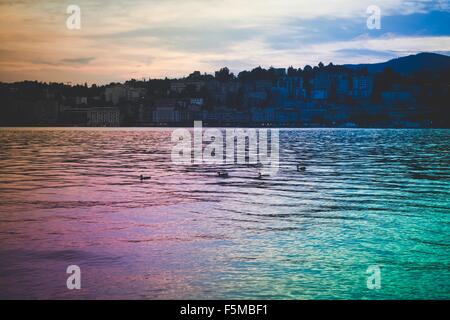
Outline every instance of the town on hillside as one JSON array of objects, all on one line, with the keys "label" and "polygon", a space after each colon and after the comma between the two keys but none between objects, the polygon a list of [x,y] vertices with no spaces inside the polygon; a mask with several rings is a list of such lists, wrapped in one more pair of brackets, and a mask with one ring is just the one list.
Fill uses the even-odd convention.
[{"label": "town on hillside", "polygon": [[206,74],[196,71],[181,79],[134,79],[121,83],[113,83],[106,85],[77,85],[31,81],[11,83],[0,83],[0,126],[103,126],[107,127],[128,126],[192,126],[194,120],[202,120],[204,126],[232,127],[390,127],[409,128],[450,127],[448,107],[450,82],[450,71],[446,68],[434,70],[421,69],[408,72],[398,71],[392,63],[374,71],[366,65],[320,65],[312,67],[308,65],[303,68],[257,68],[234,75],[226,66],[213,74]]}]

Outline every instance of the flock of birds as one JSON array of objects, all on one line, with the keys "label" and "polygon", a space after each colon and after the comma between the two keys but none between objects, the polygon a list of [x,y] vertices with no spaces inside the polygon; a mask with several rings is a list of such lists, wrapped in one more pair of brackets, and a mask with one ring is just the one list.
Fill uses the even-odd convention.
[{"label": "flock of birds", "polygon": [[[219,171],[218,173],[217,171],[217,176],[223,178],[227,178],[229,177],[229,173],[225,171]],[[306,171],[306,167],[301,165],[302,164],[297,164],[297,172],[302,172]],[[145,176],[141,174],[140,177],[140,181],[150,180],[152,178],[149,176]],[[267,174],[259,172],[258,174],[258,178],[260,179],[264,177],[268,177],[270,175],[268,174]]]}]

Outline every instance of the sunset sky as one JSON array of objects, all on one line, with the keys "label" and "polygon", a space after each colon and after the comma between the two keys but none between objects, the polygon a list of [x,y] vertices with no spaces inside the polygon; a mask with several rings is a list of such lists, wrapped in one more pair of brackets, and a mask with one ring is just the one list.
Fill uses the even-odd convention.
[{"label": "sunset sky", "polygon": [[[185,76],[195,70],[209,73],[227,65],[234,72],[261,66],[286,67],[290,65],[301,67],[307,64],[315,65],[321,61],[328,64],[380,62],[393,58],[423,51],[450,54],[450,0],[441,1],[363,0],[354,1],[320,0],[309,1],[295,0],[114,0],[107,1],[93,0],[57,1],[53,0],[0,0],[0,81],[32,80],[81,83],[106,83],[131,79]],[[67,6],[76,3],[81,9],[81,30],[66,29]],[[379,5],[382,14],[380,30],[369,30],[366,25],[367,14],[366,10],[369,5]]]}]

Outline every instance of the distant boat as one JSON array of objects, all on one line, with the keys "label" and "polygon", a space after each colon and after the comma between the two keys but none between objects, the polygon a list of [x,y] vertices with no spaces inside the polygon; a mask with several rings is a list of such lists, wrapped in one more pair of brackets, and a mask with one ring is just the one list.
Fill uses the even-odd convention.
[{"label": "distant boat", "polygon": [[298,172],[302,172],[306,171],[306,167],[305,166],[301,166],[301,164],[297,164],[297,170]]}]

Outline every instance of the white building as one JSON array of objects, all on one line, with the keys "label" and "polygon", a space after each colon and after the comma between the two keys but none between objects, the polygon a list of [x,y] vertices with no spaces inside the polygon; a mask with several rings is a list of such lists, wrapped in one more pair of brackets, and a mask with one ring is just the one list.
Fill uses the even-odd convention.
[{"label": "white building", "polygon": [[97,108],[92,108],[87,111],[87,118],[89,126],[103,126],[114,127],[120,125],[120,112],[118,108],[102,107]]}]

